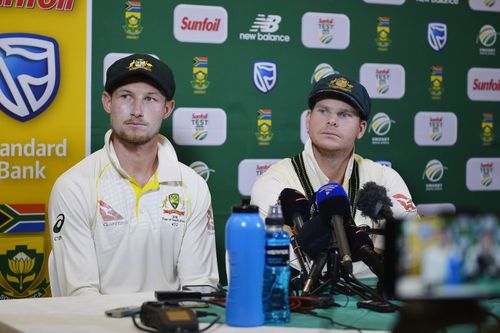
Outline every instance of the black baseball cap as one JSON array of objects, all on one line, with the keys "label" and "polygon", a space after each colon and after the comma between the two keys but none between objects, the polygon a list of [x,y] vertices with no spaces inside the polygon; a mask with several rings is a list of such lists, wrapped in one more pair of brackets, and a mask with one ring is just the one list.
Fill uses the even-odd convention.
[{"label": "black baseball cap", "polygon": [[325,95],[338,98],[348,103],[358,110],[362,119],[366,120],[369,118],[371,109],[371,99],[365,87],[358,82],[344,75],[337,73],[325,76],[315,83],[308,97],[308,104],[310,109],[312,110],[318,98]]},{"label": "black baseball cap", "polygon": [[105,91],[111,93],[123,83],[135,77],[142,77],[150,80],[160,90],[164,93],[168,101],[173,98],[175,91],[175,82],[173,73],[169,66],[156,58],[146,54],[133,54],[120,59],[113,63],[107,70],[106,75]]}]

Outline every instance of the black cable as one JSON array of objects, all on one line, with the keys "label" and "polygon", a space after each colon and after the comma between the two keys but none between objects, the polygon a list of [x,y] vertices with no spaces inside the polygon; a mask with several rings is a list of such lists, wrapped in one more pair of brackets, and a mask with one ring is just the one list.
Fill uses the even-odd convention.
[{"label": "black cable", "polygon": [[141,330],[148,332],[154,333],[158,333],[160,331],[150,329],[144,326],[138,324],[135,317],[136,317],[137,314],[140,314],[140,312],[137,312],[131,315],[134,326]]},{"label": "black cable", "polygon": [[356,330],[361,333],[362,333],[361,329],[360,329],[356,327],[344,324],[338,322],[333,320],[329,317],[318,314],[316,312],[312,311],[302,311],[298,312],[306,315],[308,315],[322,319],[328,320],[329,321],[331,326],[336,326],[336,325],[344,328]]},{"label": "black cable", "polygon": [[218,314],[210,312],[204,311],[195,311],[197,316],[197,317],[214,316],[215,318],[214,320],[210,322],[208,326],[198,331],[200,333],[205,331],[212,327],[214,324],[218,322],[221,317]]}]

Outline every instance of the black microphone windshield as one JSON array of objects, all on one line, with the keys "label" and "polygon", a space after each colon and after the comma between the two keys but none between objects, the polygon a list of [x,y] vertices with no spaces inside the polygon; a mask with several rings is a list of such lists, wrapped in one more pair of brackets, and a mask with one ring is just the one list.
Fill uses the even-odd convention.
[{"label": "black microphone windshield", "polygon": [[301,232],[296,235],[297,242],[303,251],[311,258],[316,258],[320,253],[328,248],[330,244],[331,238],[331,228],[328,224],[324,223],[320,216],[314,216],[302,226]]},{"label": "black microphone windshield", "polygon": [[370,218],[374,220],[377,220],[381,211],[390,211],[390,207],[392,207],[392,203],[389,197],[388,197],[386,188],[377,184],[374,182],[366,182],[358,192],[357,201],[357,207],[361,212],[362,215]]},{"label": "black microphone windshield", "polygon": [[294,215],[300,215],[304,221],[308,220],[310,217],[309,211],[310,209],[308,200],[303,194],[296,190],[289,188],[285,188],[280,194],[279,199],[282,209],[283,216],[286,224],[292,227],[294,226],[293,221]]}]

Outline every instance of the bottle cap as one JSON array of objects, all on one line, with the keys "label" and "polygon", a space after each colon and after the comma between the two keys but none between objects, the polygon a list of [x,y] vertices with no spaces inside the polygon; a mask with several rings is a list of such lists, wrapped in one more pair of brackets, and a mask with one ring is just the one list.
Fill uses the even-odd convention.
[{"label": "bottle cap", "polygon": [[279,226],[284,224],[284,220],[281,207],[279,204],[275,204],[277,205],[271,205],[269,209],[268,215],[266,218],[265,223],[266,225],[270,225]]},{"label": "bottle cap", "polygon": [[250,205],[250,197],[246,196],[245,195],[242,199],[241,205],[236,205],[232,206],[232,212],[241,213],[258,213],[259,211],[258,206],[254,205]]}]

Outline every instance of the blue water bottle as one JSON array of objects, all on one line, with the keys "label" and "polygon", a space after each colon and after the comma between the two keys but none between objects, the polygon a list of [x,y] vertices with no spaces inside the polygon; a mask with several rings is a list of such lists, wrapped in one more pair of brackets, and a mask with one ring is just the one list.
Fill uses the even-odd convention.
[{"label": "blue water bottle", "polygon": [[265,226],[258,213],[258,206],[249,205],[249,201],[244,199],[241,206],[233,206],[231,215],[228,220],[226,227],[226,237],[225,241],[229,264],[229,286],[226,304],[226,325],[245,327],[264,325],[264,315],[262,299],[262,293],[264,272],[265,244]]},{"label": "blue water bottle", "polygon": [[288,234],[283,228],[284,221],[280,204],[271,206],[265,222],[266,224],[265,267],[263,293],[263,299],[265,318],[266,323],[283,324],[290,321],[290,311],[288,294],[289,290],[290,277],[289,254],[290,238]]}]

